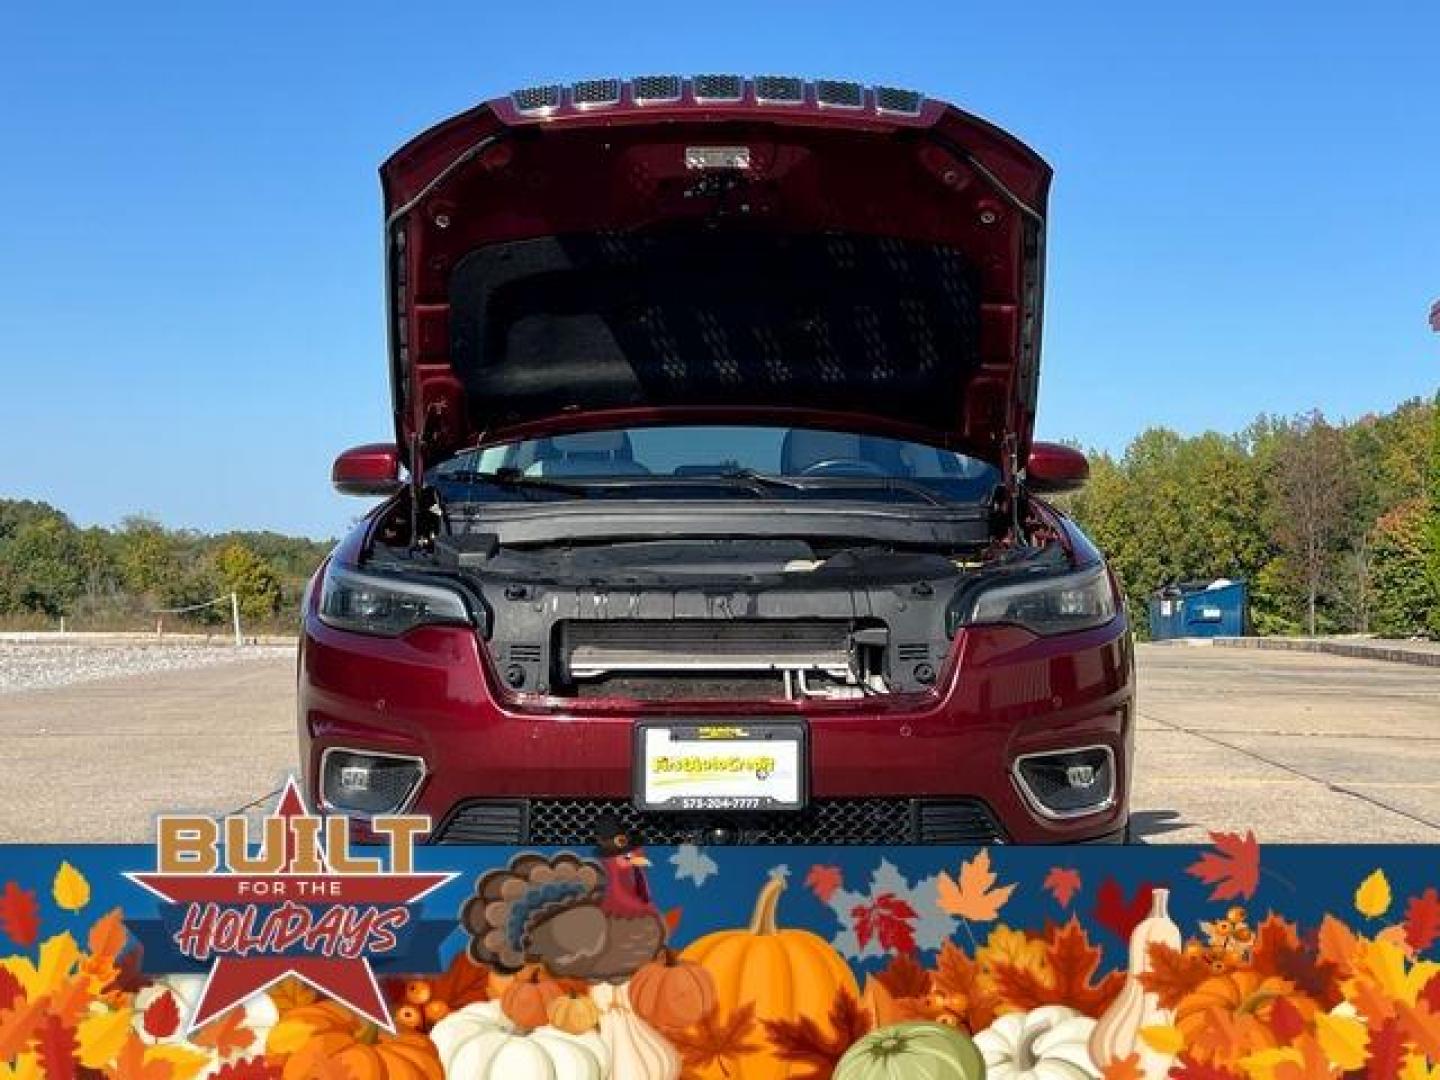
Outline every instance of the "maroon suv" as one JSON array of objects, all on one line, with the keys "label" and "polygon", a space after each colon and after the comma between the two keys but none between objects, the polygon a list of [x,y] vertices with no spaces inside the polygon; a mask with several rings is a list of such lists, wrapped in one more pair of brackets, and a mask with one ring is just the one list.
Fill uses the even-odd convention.
[{"label": "maroon suv", "polygon": [[395,444],[351,449],[334,466],[340,490],[386,497],[322,567],[307,597],[298,688],[303,772],[316,803],[359,820],[406,810],[430,815],[436,842],[579,844],[607,812],[659,843],[933,843],[1109,841],[1125,836],[1132,753],[1133,658],[1121,598],[1101,555],[1072,523],[1037,496],[1082,483],[1086,462],[1071,449],[1032,442],[1039,358],[1048,166],[1025,145],[980,119],[912,92],[847,82],[715,75],[592,81],[527,89],[452,118],[411,141],[382,167]]}]

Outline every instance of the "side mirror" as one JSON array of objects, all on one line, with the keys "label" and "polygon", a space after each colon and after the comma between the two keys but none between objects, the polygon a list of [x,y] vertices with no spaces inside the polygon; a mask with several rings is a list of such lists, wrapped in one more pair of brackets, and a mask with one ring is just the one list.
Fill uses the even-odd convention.
[{"label": "side mirror", "polygon": [[1088,462],[1084,454],[1070,447],[1055,443],[1035,442],[1031,447],[1026,468],[1027,487],[1034,492],[1051,494],[1075,491],[1082,487],[1090,475]]},{"label": "side mirror", "polygon": [[395,444],[366,444],[345,450],[336,458],[332,468],[332,484],[338,492],[348,495],[379,497],[390,496],[401,489],[399,449]]}]

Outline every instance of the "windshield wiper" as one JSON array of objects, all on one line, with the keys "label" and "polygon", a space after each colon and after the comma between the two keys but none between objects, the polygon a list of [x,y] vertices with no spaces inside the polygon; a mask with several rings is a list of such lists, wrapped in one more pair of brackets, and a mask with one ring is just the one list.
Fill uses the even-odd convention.
[{"label": "windshield wiper", "polygon": [[545,477],[527,476],[517,469],[503,468],[494,472],[460,470],[448,472],[436,478],[441,481],[463,484],[487,484],[507,490],[537,490],[550,491],[586,498],[590,493],[588,488],[579,484]]},{"label": "windshield wiper", "polygon": [[877,488],[890,491],[902,492],[913,495],[934,506],[947,506],[951,504],[924,485],[907,479],[894,477],[824,477],[784,476],[745,469],[722,474],[724,478],[750,481],[758,487],[781,488],[804,491],[822,490],[828,487],[851,488],[862,490]]}]

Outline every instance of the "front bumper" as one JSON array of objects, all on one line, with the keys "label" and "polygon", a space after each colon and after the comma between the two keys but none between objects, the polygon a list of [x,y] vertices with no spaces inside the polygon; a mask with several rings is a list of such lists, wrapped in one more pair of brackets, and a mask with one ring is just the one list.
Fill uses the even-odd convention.
[{"label": "front bumper", "polygon": [[[591,842],[594,816],[611,811],[655,843],[1061,843],[1102,841],[1121,836],[1128,820],[1132,735],[1133,656],[1123,616],[1096,630],[1044,639],[1013,626],[963,629],[933,692],[841,702],[608,706],[587,701],[531,707],[508,701],[476,635],[462,628],[425,627],[393,640],[328,628],[308,611],[299,666],[299,729],[302,766],[312,801],[320,806],[319,764],[325,749],[336,747],[415,755],[424,760],[427,774],[408,810],[432,817],[435,841],[519,844],[578,844]],[[760,817],[637,815],[631,808],[632,720],[640,716],[803,716],[810,727],[810,807],[801,814]],[[1115,761],[1115,794],[1108,808],[1064,821],[1039,814],[1015,782],[1014,761],[1041,751],[1096,745],[1110,747]]]}]

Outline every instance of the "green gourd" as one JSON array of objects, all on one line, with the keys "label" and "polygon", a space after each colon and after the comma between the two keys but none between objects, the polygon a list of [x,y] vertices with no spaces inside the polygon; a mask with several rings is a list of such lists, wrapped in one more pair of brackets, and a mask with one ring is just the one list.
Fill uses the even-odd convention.
[{"label": "green gourd", "polygon": [[961,1032],[941,1024],[929,1022],[905,1022],[878,1029],[866,1035],[847,1050],[833,1073],[833,1080],[892,1080],[898,1076],[918,1080],[984,1080],[986,1069],[983,1058],[970,1038]]}]

